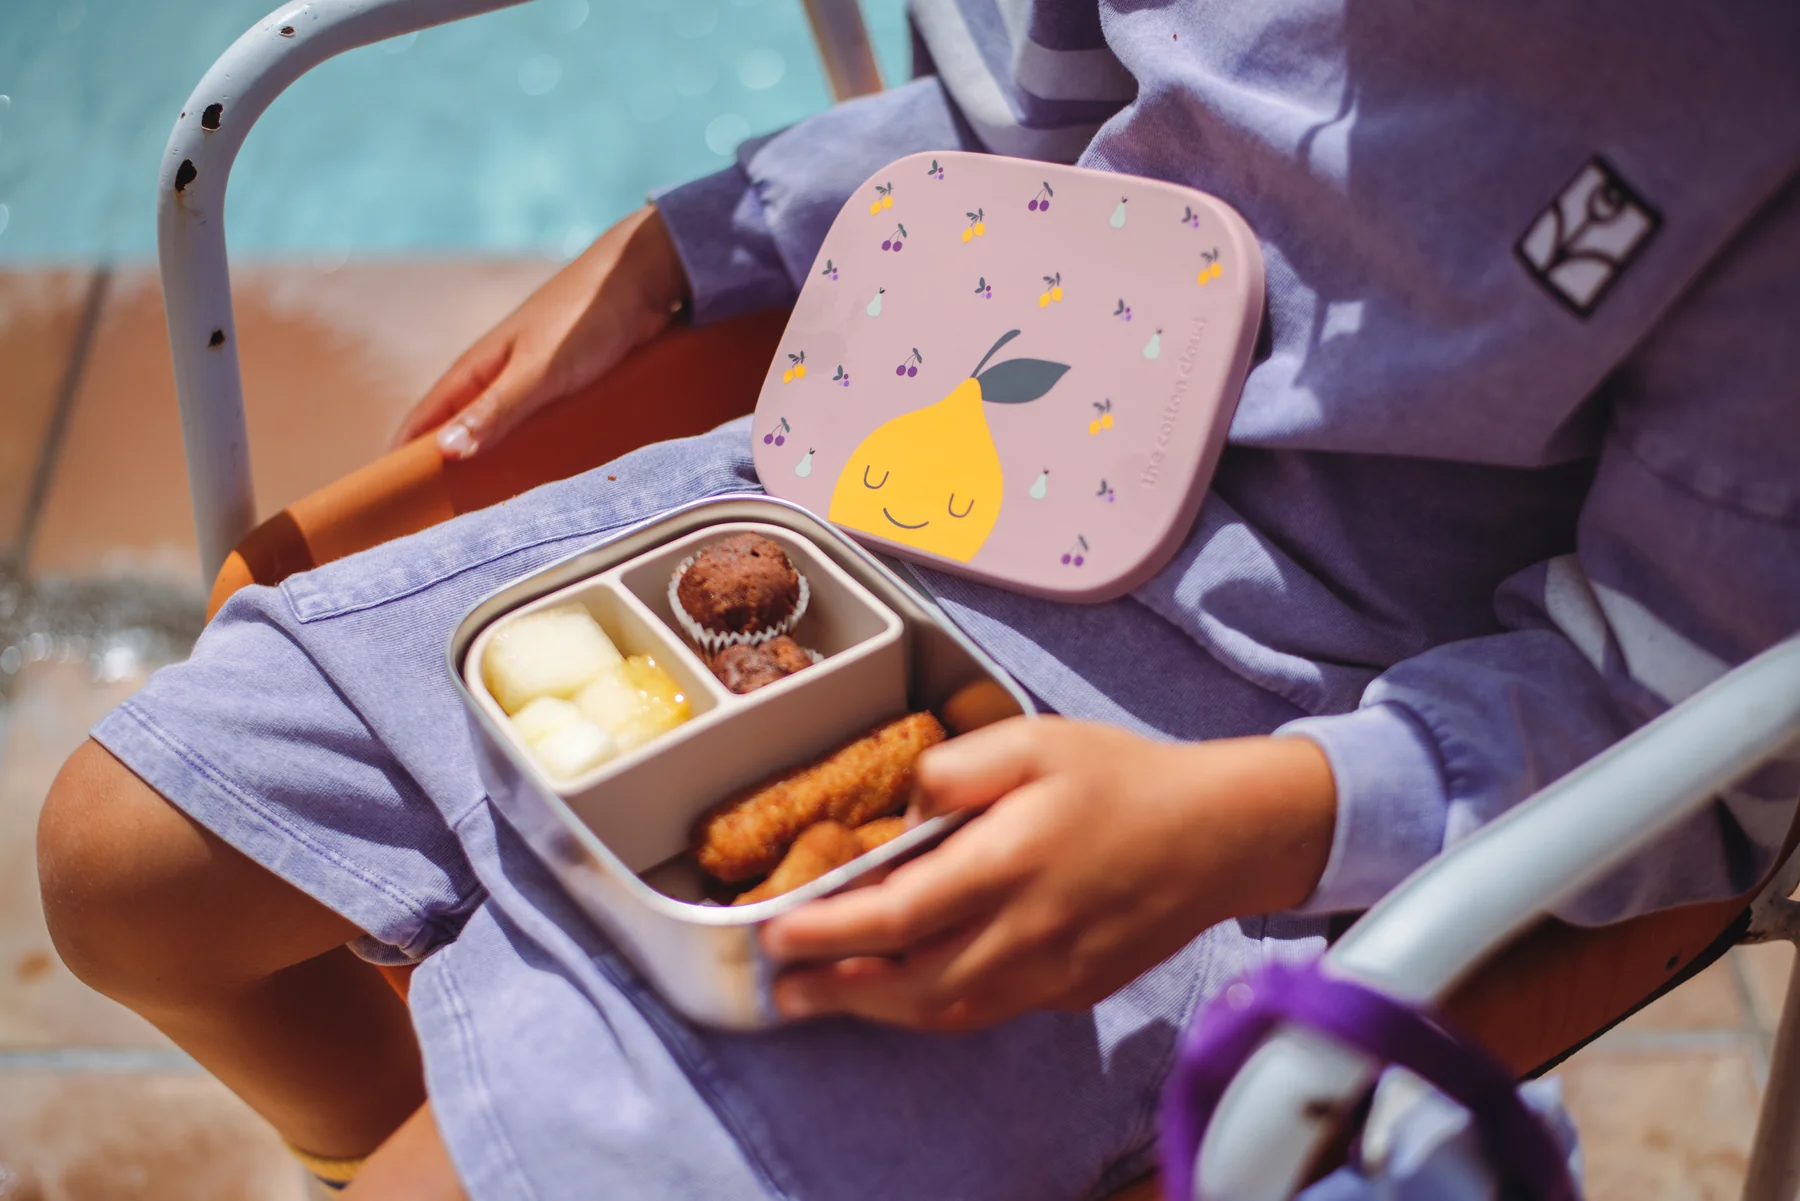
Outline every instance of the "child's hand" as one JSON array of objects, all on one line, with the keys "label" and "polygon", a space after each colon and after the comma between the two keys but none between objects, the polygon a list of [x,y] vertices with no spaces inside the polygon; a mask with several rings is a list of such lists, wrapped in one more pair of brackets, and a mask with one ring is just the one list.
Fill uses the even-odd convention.
[{"label": "child's hand", "polygon": [[937,847],[873,885],[812,903],[770,923],[763,944],[778,961],[803,962],[776,981],[776,1004],[791,1017],[843,1012],[885,1022],[934,1029],[962,1029],[1002,1020],[1030,1009],[1090,1006],[1170,955],[1210,925],[1240,915],[1280,910],[1305,901],[1324,870],[1333,832],[1336,799],[1329,764],[1317,745],[1303,738],[1251,738],[1193,744],[1160,744],[1109,726],[1048,718],[1012,720],[935,747],[919,760],[917,809],[923,816],[958,808],[986,808]]},{"label": "child's hand", "polygon": [[445,458],[466,458],[495,442],[528,414],[598,379],[635,348],[662,330],[687,292],[682,266],[659,215],[648,206],[614,226],[462,355],[403,421],[393,440],[396,446],[439,426],[437,440]]}]

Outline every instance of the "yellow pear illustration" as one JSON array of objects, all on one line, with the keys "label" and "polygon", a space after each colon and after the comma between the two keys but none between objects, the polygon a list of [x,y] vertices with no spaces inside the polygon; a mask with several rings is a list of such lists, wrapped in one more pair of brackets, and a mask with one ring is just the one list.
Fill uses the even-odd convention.
[{"label": "yellow pear illustration", "polygon": [[1005,360],[988,367],[991,357],[1021,332],[1010,330],[993,345],[971,374],[940,401],[892,419],[871,432],[854,450],[835,485],[828,515],[833,523],[965,564],[980,550],[995,526],[1005,492],[1002,465],[984,414],[983,403],[1028,403],[1046,394],[1069,368],[1066,364],[1027,358]]}]

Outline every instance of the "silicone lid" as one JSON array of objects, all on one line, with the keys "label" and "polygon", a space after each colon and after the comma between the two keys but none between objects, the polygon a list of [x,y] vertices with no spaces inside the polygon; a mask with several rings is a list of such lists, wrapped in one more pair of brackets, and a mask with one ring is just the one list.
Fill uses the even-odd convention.
[{"label": "silicone lid", "polygon": [[837,216],[802,289],[758,400],[752,442],[765,490],[824,516],[872,548],[1027,593],[1087,603],[1115,598],[1153,575],[1179,547],[1191,526],[1217,462],[1254,347],[1263,301],[1263,261],[1249,226],[1226,204],[1189,188],[1153,180],[986,155],[941,153],[903,157],[870,179]]}]

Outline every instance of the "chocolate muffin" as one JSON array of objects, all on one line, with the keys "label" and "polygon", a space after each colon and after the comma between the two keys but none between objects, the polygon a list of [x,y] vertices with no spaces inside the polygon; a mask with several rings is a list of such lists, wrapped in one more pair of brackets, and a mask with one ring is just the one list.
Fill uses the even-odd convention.
[{"label": "chocolate muffin", "polygon": [[677,598],[684,611],[704,629],[717,633],[754,633],[779,625],[794,612],[800,597],[800,576],[779,545],[757,533],[740,533],[707,546],[694,558],[677,585]]},{"label": "chocolate muffin", "polygon": [[764,650],[768,652],[786,674],[792,674],[814,665],[813,656],[787,635],[781,635],[762,644]]},{"label": "chocolate muffin", "polygon": [[709,665],[717,678],[733,693],[743,695],[813,665],[812,657],[788,636],[782,635],[762,644],[730,646],[712,657]]},{"label": "chocolate muffin", "polygon": [[734,694],[743,695],[783,678],[788,674],[772,654],[761,645],[742,644],[727,647],[712,658],[710,666],[716,677]]}]

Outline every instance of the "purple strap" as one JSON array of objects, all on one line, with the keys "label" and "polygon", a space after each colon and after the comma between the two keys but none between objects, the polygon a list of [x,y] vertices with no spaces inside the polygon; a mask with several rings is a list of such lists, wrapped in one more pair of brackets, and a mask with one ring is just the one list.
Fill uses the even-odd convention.
[{"label": "purple strap", "polygon": [[1267,1035],[1283,1024],[1304,1025],[1371,1056],[1384,1065],[1397,1065],[1414,1073],[1468,1110],[1490,1162],[1522,1195],[1554,1201],[1576,1201],[1577,1196],[1560,1144],[1519,1099],[1510,1072],[1479,1045],[1452,1030],[1439,1016],[1423,1013],[1358,983],[1322,975],[1316,963],[1302,966],[1271,965],[1230,986],[1194,1016],[1167,1085],[1161,1113],[1160,1147],[1167,1201],[1191,1201],[1195,1155],[1224,1090]]}]

